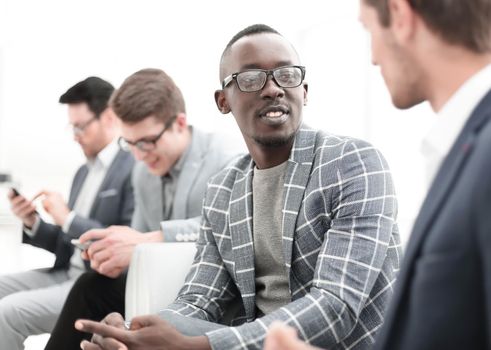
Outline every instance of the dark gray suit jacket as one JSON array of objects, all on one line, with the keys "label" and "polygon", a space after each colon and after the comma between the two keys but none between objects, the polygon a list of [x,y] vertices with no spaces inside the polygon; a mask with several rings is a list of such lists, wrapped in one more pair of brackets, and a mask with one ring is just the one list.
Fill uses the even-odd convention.
[{"label": "dark gray suit jacket", "polygon": [[391,350],[491,349],[491,152],[491,90],[473,112],[444,161],[432,185],[415,224],[410,240],[391,304],[375,348]]},{"label": "dark gray suit jacket", "polygon": [[[67,268],[74,248],[70,243],[71,238],[77,238],[89,229],[106,227],[112,225],[130,225],[134,207],[133,189],[131,183],[131,173],[134,163],[133,156],[129,153],[120,150],[113,161],[100,187],[91,209],[89,218],[84,218],[76,214],[68,233],[64,233],[60,226],[49,224],[42,220],[35,236],[31,237],[23,232],[23,242],[48,250],[56,255],[55,268]],[[68,207],[72,209],[88,173],[88,167],[84,165],[78,169],[74,178],[69,198]]]}]

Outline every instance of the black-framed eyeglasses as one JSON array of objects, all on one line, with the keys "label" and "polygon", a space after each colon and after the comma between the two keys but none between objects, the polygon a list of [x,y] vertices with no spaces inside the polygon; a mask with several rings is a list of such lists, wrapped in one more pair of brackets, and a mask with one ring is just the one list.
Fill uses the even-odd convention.
[{"label": "black-framed eyeglasses", "polygon": [[70,128],[74,135],[80,135],[84,133],[87,128],[93,121],[98,120],[98,118],[94,117],[92,117],[92,118],[82,124],[74,125],[69,124],[68,127]]},{"label": "black-framed eyeglasses", "polygon": [[253,69],[248,70],[231,74],[222,81],[222,89],[224,89],[234,80],[235,80],[239,89],[243,92],[253,92],[260,91],[266,84],[268,76],[271,75],[273,80],[279,87],[286,88],[294,88],[300,86],[304,80],[306,71],[304,66],[289,65],[276,68],[271,70]]},{"label": "black-framed eyeglasses", "polygon": [[175,120],[176,120],[177,116],[174,116],[167,121],[164,125],[164,127],[161,132],[159,132],[156,136],[143,138],[139,140],[133,142],[127,140],[122,137],[118,138],[118,143],[121,149],[125,151],[130,151],[131,147],[134,147],[143,152],[148,152],[153,150],[156,148],[156,144],[165,132],[167,130],[171,127]]}]

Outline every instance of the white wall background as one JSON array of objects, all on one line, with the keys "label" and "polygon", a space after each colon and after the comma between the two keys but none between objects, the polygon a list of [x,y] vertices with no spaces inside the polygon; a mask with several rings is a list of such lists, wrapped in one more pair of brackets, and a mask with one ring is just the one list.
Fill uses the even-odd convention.
[{"label": "white wall background", "polygon": [[90,75],[96,75],[108,80],[117,86],[131,73],[145,67],[161,68],[171,75],[182,90],[186,100],[190,122],[207,130],[220,129],[239,134],[232,117],[221,116],[214,107],[213,92],[218,86],[218,60],[225,45],[237,31],[252,23],[267,23],[283,33],[296,47],[306,66],[309,85],[309,104],[303,117],[308,124],[336,133],[351,135],[369,140],[382,150],[391,165],[399,197],[401,227],[405,237],[424,190],[424,175],[418,146],[433,118],[427,105],[405,112],[395,111],[376,68],[370,65],[369,40],[358,21],[358,1],[294,1],[290,0],[206,1],[194,0],[164,1],[140,0],[136,1],[106,0],[69,1],[65,0],[0,0],[0,170],[10,172],[26,194],[33,194],[42,188],[55,189],[67,194],[74,171],[84,160],[66,127],[65,107],[57,103],[59,97],[68,87]]}]

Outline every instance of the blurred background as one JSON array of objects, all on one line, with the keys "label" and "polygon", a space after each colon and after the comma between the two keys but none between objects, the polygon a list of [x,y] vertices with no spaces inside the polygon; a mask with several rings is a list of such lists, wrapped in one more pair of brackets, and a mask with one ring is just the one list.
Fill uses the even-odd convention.
[{"label": "blurred background", "polygon": [[[409,234],[409,229],[426,188],[424,169],[418,146],[435,117],[426,104],[407,111],[397,111],[393,107],[377,68],[371,65],[369,40],[358,20],[358,1],[302,1],[281,0],[215,1],[89,0],[81,2],[62,0],[0,0],[0,173],[10,173],[11,181],[26,195],[31,196],[43,189],[56,190],[67,195],[74,172],[84,159],[67,126],[66,107],[58,104],[58,98],[67,88],[88,76],[97,75],[118,87],[125,77],[142,68],[155,67],[165,70],[183,91],[191,123],[204,129],[225,131],[241,136],[231,115],[223,116],[216,109],[213,97],[214,90],[219,88],[218,62],[225,45],[236,32],[251,24],[264,23],[273,26],[294,44],[307,70],[306,80],[309,84],[309,102],[304,114],[305,123],[334,133],[354,136],[370,141],[383,152],[393,172],[399,200],[399,220],[404,242]],[[11,215],[5,198],[8,184],[4,183],[0,188],[0,272],[30,268],[49,261],[52,257],[8,242],[20,242],[20,230]]]}]

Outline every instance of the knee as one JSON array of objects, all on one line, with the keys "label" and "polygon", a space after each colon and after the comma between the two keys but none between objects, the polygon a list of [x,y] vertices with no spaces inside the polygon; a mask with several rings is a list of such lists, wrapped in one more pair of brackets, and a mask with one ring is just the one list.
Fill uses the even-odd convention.
[{"label": "knee", "polygon": [[[13,297],[7,296],[0,300],[0,329],[6,328],[10,325],[17,324],[23,320],[19,313],[19,307]],[[14,296],[16,295],[11,295]]]},{"label": "knee", "polygon": [[116,284],[116,280],[107,277],[97,273],[93,272],[86,272],[80,276],[74,284],[70,292],[70,297],[81,298],[89,298],[89,299],[93,296],[99,298],[101,294],[104,294],[106,290],[111,290],[114,286]]}]

